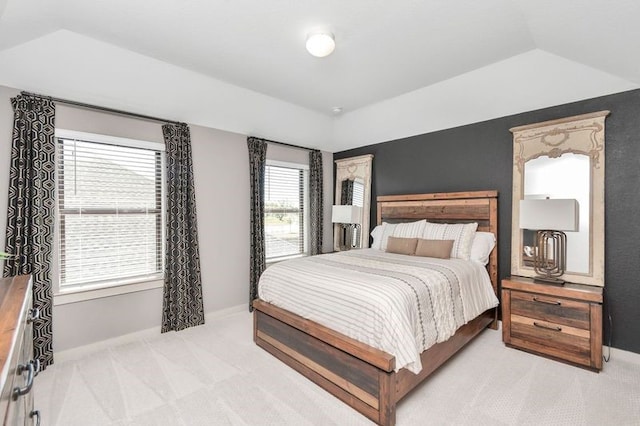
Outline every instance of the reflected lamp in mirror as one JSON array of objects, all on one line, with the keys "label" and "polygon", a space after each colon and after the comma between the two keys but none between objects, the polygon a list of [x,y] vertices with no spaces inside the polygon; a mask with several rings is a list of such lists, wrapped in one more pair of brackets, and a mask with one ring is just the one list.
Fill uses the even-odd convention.
[{"label": "reflected lamp in mirror", "polygon": [[533,257],[534,261],[535,279],[544,282],[560,285],[565,283],[560,278],[566,270],[566,236],[565,231],[570,232],[579,231],[578,202],[574,199],[526,199],[520,201],[520,212],[519,223],[521,229],[536,230],[535,245],[531,248],[525,247],[525,255]]},{"label": "reflected lamp in mirror", "polygon": [[357,228],[361,222],[362,218],[362,208],[357,206],[349,205],[334,205],[332,208],[332,222],[341,225],[340,240],[339,246],[341,251],[348,250],[357,246],[355,244],[357,241],[353,237],[357,232]]}]

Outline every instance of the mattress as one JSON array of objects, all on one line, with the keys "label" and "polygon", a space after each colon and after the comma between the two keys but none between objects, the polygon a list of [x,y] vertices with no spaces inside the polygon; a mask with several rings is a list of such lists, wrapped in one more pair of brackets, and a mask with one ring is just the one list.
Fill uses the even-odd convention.
[{"label": "mattress", "polygon": [[422,368],[419,354],[433,345],[447,340],[462,326],[485,311],[498,305],[486,268],[478,262],[458,259],[441,259],[395,254],[373,249],[361,249],[289,260],[270,265],[261,276],[258,291],[260,299],[330,328],[352,338],[393,355],[396,359],[396,371],[404,367],[417,374]]}]

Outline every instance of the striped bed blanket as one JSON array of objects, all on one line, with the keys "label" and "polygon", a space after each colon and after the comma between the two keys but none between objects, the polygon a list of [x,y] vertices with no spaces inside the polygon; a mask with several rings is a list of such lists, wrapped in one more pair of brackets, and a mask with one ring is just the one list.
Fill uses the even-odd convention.
[{"label": "striped bed blanket", "polygon": [[392,355],[396,357],[396,371],[404,367],[417,374],[422,368],[419,354],[433,345],[447,340],[462,326],[488,309],[499,305],[484,265],[477,262],[455,259],[442,259],[394,254],[374,249],[362,249],[283,261],[269,266],[261,276],[258,290],[260,299],[297,314]]}]

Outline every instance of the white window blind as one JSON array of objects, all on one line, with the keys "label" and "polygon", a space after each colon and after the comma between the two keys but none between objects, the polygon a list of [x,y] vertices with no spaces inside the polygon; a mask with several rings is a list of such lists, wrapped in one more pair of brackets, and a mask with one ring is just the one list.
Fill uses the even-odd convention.
[{"label": "white window blind", "polygon": [[355,180],[353,186],[353,190],[352,205],[362,207],[364,206],[364,185],[361,181],[357,180]]},{"label": "white window blind", "polygon": [[[353,186],[353,190],[352,205],[362,207],[364,207],[364,185],[362,181],[355,179]],[[360,245],[360,237],[362,230],[361,225],[352,227],[352,242],[356,244],[358,248]],[[368,214],[367,212],[363,214]]]},{"label": "white window blind", "polygon": [[58,164],[59,250],[60,288],[82,285],[110,285],[146,279],[161,278],[163,271],[163,201],[162,188],[163,152],[158,150],[58,137]]},{"label": "white window blind", "polygon": [[305,253],[305,191],[308,171],[302,168],[267,165],[265,172],[265,258],[269,260]]}]

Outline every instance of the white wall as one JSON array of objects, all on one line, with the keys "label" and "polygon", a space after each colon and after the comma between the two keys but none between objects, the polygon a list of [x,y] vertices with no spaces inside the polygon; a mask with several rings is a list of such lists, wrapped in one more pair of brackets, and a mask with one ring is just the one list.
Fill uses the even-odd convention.
[{"label": "white wall", "polygon": [[[190,124],[193,154],[203,290],[205,312],[210,313],[248,303],[249,261],[249,191],[248,156],[245,135]],[[59,351],[159,326],[161,322],[162,288],[53,306],[54,351]],[[56,127],[74,130],[162,142],[161,124],[60,105],[56,106]],[[18,94],[18,90],[0,86],[0,247],[4,247],[7,199],[8,175],[13,117],[10,98]],[[333,246],[330,217],[333,182],[332,153],[323,153],[325,176],[325,217],[324,248],[328,252]],[[271,145],[269,150],[284,160],[294,161],[298,158],[309,159],[306,151]]]},{"label": "white wall", "polygon": [[18,90],[0,86],[0,247],[4,248],[6,232],[6,218],[8,189],[10,160],[11,142],[13,123],[13,110],[9,100],[10,98],[19,94]]},{"label": "white wall", "polygon": [[538,49],[533,50],[408,93],[348,112],[335,119],[333,140],[327,149],[336,152],[356,147],[408,137],[483,121],[546,107],[587,99],[637,88],[638,84],[599,70]]}]

